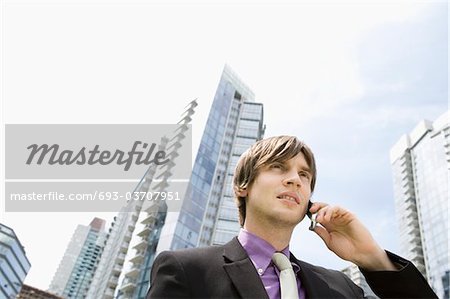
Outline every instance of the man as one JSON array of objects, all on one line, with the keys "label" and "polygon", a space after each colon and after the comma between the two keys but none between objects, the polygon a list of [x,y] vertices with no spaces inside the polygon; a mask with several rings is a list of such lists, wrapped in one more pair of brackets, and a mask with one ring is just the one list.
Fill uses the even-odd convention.
[{"label": "man", "polygon": [[[296,259],[289,251],[289,245],[292,233],[295,227],[304,217],[307,212],[309,199],[314,189],[316,180],[316,168],[313,154],[309,148],[295,137],[287,136],[278,136],[259,141],[241,156],[235,171],[234,187],[239,213],[241,228],[238,236],[225,245],[161,253],[156,259],[152,268],[151,286],[146,298],[288,298],[287,292],[293,292],[290,298],[364,298],[362,290],[343,274],[339,272],[318,267]],[[384,251],[375,241],[369,232],[353,214],[343,208],[315,202],[309,209],[309,213],[316,213],[316,221],[320,224],[313,229],[323,240],[327,247],[341,258],[359,266],[375,293],[382,298],[437,298],[423,277],[411,263],[391,253]],[[274,257],[289,257],[288,266],[294,269],[288,271],[293,278],[289,287],[280,273],[285,272]]]}]

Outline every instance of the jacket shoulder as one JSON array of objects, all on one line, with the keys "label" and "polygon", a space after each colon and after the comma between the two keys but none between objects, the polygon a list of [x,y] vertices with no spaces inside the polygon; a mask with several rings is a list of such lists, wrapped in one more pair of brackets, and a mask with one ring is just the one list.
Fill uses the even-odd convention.
[{"label": "jacket shoulder", "polygon": [[187,262],[191,260],[203,260],[207,257],[216,256],[222,256],[223,250],[223,246],[210,246],[206,247],[196,248],[181,249],[170,251],[164,251],[158,254],[157,258],[163,258],[172,257],[180,261]]},{"label": "jacket shoulder", "polygon": [[209,247],[168,251],[163,251],[157,256],[153,264],[151,272],[151,286],[147,298],[233,298],[237,296],[237,293],[223,268],[224,264],[224,250],[223,246],[213,246]]},{"label": "jacket shoulder", "polygon": [[216,269],[223,264],[223,246],[208,246],[210,247],[182,249],[171,251],[164,251],[159,254],[158,255],[155,260],[154,265],[167,264],[174,264],[179,267],[183,269],[186,273],[197,273],[204,272],[209,270]]},{"label": "jacket shoulder", "polygon": [[364,291],[358,286],[346,275],[340,271],[329,269],[319,266],[313,265],[307,262],[299,261],[300,269],[301,267],[300,274],[302,282],[309,293],[315,293],[319,287],[323,292],[322,297],[333,298],[364,298]]}]

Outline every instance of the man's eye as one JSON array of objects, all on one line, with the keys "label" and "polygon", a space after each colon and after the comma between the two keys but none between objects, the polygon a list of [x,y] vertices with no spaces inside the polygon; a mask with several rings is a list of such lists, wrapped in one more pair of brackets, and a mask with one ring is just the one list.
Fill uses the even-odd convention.
[{"label": "man's eye", "polygon": [[304,177],[308,179],[310,178],[310,174],[307,172],[303,172],[303,171],[298,174],[302,177]]},{"label": "man's eye", "polygon": [[270,168],[275,169],[281,169],[284,167],[280,164],[272,164]]}]

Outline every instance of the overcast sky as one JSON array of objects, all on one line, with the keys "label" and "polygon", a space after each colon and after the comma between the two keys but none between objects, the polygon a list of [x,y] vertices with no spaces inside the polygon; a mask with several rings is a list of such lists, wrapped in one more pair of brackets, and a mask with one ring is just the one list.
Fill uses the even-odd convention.
[{"label": "overcast sky", "polygon": [[[224,64],[228,63],[255,92],[257,101],[264,103],[266,135],[295,134],[313,148],[318,162],[318,181],[313,200],[342,205],[355,212],[370,229],[382,246],[389,250],[398,251],[389,150],[402,134],[410,132],[421,119],[434,120],[448,109],[448,9],[446,1],[394,1],[386,3],[347,1],[306,2],[284,1],[282,5],[267,1],[246,1],[238,4],[204,1],[181,5],[178,1],[74,1],[2,1],[2,123],[176,123],[188,101],[198,97],[199,105],[193,121],[193,153],[196,151]],[[87,225],[93,217],[100,216],[111,222],[113,213],[5,213],[2,201],[0,222],[13,228],[24,246],[32,266],[25,282],[39,288],[47,288],[77,224]],[[298,258],[321,265],[340,269],[346,265],[326,249],[319,238],[307,230],[305,222],[295,232],[290,248]]]}]

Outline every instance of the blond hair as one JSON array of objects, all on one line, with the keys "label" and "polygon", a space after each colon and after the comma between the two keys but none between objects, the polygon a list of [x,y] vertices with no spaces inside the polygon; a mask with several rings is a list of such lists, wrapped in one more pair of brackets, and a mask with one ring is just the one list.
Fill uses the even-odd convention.
[{"label": "blond hair", "polygon": [[234,175],[233,184],[233,188],[235,193],[235,197],[239,213],[240,226],[244,225],[246,214],[246,197],[239,196],[238,192],[249,188],[254,181],[262,167],[269,165],[275,162],[284,162],[294,157],[300,153],[303,153],[311,173],[311,181],[310,188],[313,193],[316,180],[316,168],[314,156],[310,148],[295,136],[277,136],[258,141],[254,144],[245,152],[241,156],[237,164]]}]

